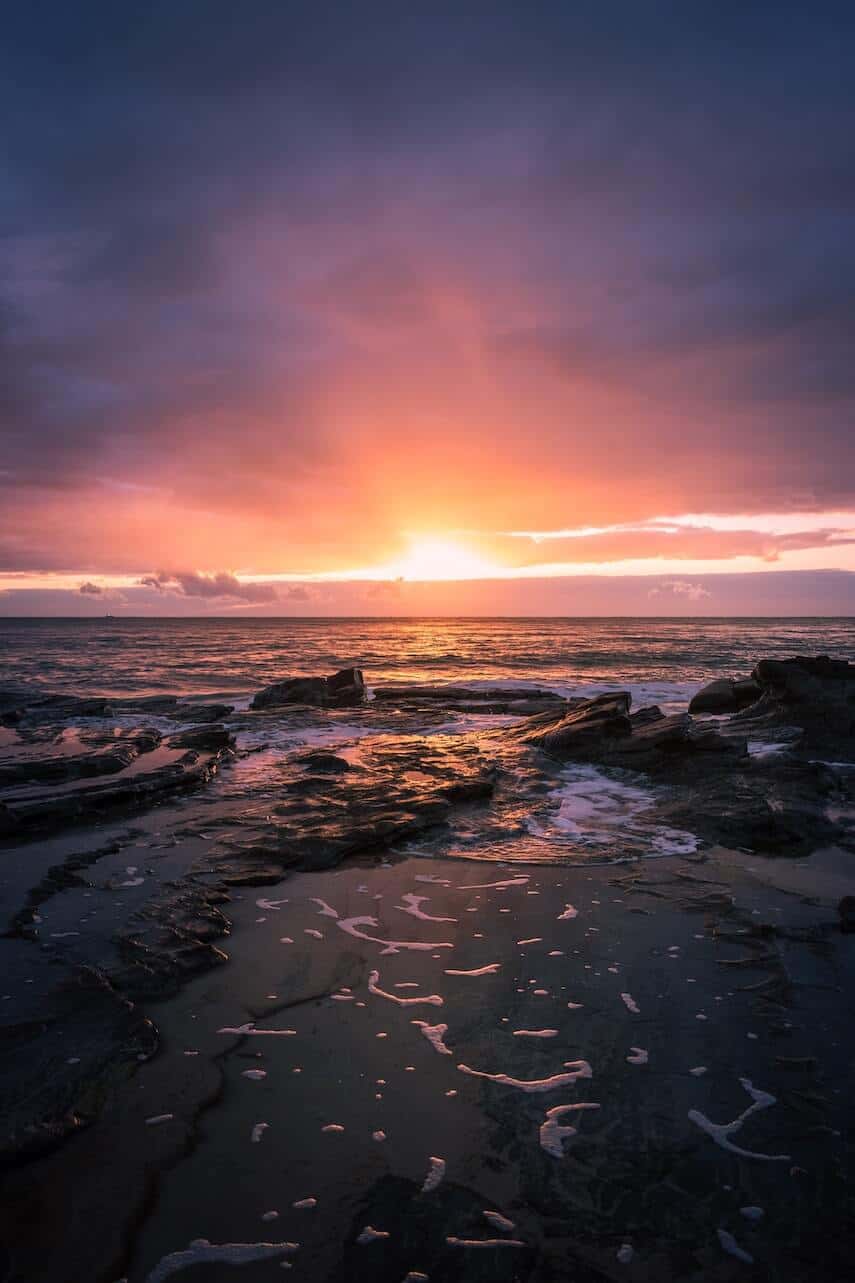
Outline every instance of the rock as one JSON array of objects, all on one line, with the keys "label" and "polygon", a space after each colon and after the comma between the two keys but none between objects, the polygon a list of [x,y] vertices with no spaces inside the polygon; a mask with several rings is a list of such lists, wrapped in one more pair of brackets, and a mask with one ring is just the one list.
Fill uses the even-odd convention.
[{"label": "rock", "polygon": [[551,691],[537,688],[480,688],[463,686],[418,684],[382,686],[374,689],[373,700],[384,705],[393,704],[400,709],[439,708],[452,712],[470,712],[480,714],[515,714],[526,716],[567,707],[568,701]]},{"label": "rock", "polygon": [[295,755],[293,760],[307,771],[329,773],[343,773],[351,769],[350,764],[347,760],[332,752],[327,752],[320,750],[315,750]]},{"label": "rock", "polygon": [[284,679],[265,688],[255,695],[250,705],[251,709],[263,709],[295,704],[306,704],[322,707],[348,707],[362,704],[367,696],[362,671],[357,668],[347,668],[329,677],[299,677]]},{"label": "rock", "polygon": [[850,895],[842,898],[839,902],[837,907],[840,920],[840,928],[843,933],[855,933],[855,896]]},{"label": "rock", "polygon": [[695,694],[689,704],[689,712],[718,714],[733,713],[756,702],[763,693],[763,687],[754,679],[741,679],[735,680],[724,678],[712,681]]},{"label": "rock", "polygon": [[557,715],[549,712],[532,718],[522,725],[521,741],[538,747],[551,754],[562,758],[589,757],[601,750],[610,741],[627,738],[633,733],[629,713],[631,697],[627,691],[597,696],[583,702],[569,712]]},{"label": "rock", "polygon": [[169,742],[170,748],[180,748],[214,752],[230,747],[234,744],[234,738],[226,728],[220,725],[207,726],[195,727],[170,737]]},{"label": "rock", "polygon": [[647,771],[667,770],[714,756],[739,759],[748,751],[744,735],[721,734],[717,727],[693,721],[687,713],[665,716],[658,707],[644,708],[631,716],[629,712],[631,698],[628,692],[616,692],[584,701],[563,715],[543,714],[511,729],[511,736],[542,749],[560,760],[572,759]]},{"label": "rock", "polygon": [[800,740],[800,750],[805,756],[824,757],[830,760],[850,760],[855,736],[855,664],[822,656],[812,657],[801,656],[785,660],[761,660],[751,674],[763,691],[759,700],[735,716],[758,737],[770,738],[772,732],[783,731]]},{"label": "rock", "polygon": [[234,706],[218,703],[210,704],[190,704],[178,705],[171,709],[166,715],[173,719],[197,723],[204,723],[217,722],[229,716],[234,710]]}]

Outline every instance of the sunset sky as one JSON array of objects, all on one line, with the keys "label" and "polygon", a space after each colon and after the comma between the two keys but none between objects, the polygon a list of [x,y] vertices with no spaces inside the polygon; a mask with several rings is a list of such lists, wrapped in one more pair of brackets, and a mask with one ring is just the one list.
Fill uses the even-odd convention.
[{"label": "sunset sky", "polygon": [[557,2],[199,0],[57,1],[7,11],[0,54],[0,614],[207,613],[855,613],[855,6],[825,3]]}]

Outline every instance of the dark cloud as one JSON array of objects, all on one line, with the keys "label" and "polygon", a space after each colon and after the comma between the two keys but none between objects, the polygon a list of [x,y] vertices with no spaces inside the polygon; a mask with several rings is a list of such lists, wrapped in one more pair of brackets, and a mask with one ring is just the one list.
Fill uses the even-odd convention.
[{"label": "dark cloud", "polygon": [[81,584],[78,591],[82,594],[87,595],[101,595],[103,591],[102,587],[90,581],[87,581]]},{"label": "dark cloud", "polygon": [[155,575],[143,576],[139,582],[142,587],[154,588],[158,592],[176,593],[188,597],[233,600],[256,604],[276,601],[279,595],[275,585],[266,583],[242,583],[234,575],[224,572],[208,575],[189,572],[160,572]]}]

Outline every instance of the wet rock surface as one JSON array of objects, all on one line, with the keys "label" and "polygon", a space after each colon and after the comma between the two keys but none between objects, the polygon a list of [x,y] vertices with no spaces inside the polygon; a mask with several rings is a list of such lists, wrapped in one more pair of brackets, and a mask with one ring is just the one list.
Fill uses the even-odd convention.
[{"label": "wet rock surface", "polygon": [[288,678],[268,686],[254,696],[251,707],[255,709],[274,708],[291,704],[304,704],[322,707],[345,707],[356,706],[364,702],[367,694],[362,673],[358,668],[348,668],[327,677],[298,677]]}]

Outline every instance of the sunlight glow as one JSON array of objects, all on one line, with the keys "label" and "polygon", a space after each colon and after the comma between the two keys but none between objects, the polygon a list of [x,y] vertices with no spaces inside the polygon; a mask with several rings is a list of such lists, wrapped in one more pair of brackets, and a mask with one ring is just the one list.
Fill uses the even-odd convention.
[{"label": "sunlight glow", "polygon": [[408,552],[402,559],[383,568],[383,575],[410,581],[446,581],[495,577],[499,567],[456,541],[438,537],[418,537],[412,538]]}]

